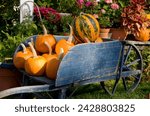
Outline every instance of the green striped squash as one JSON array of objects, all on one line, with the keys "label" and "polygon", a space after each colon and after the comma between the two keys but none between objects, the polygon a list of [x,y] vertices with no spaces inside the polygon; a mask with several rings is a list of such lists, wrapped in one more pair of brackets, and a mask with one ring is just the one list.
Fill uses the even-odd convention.
[{"label": "green striped squash", "polygon": [[80,14],[80,16],[76,17],[73,22],[73,35],[76,40],[80,43],[88,42],[87,39],[91,42],[93,42],[99,37],[100,27],[98,22],[96,18],[93,16],[89,14]]}]

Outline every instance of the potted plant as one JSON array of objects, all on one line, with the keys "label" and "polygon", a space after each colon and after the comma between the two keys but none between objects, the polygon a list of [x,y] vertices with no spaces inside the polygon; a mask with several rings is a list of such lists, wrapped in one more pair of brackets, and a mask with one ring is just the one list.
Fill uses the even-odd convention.
[{"label": "potted plant", "polygon": [[129,5],[123,9],[122,16],[121,14],[122,18],[122,23],[125,28],[127,32],[127,34],[133,34],[135,38],[136,39],[142,41],[148,41],[149,39],[149,30],[147,29],[148,25],[149,27],[150,21],[147,17],[145,10],[144,11],[145,5],[145,0],[130,0],[130,5]]},{"label": "potted plant", "polygon": [[[100,36],[104,35],[104,31],[108,31],[107,32],[108,37],[106,38],[110,38],[111,33],[110,35],[109,31],[110,33],[110,28],[112,28],[115,23],[119,21],[118,17],[119,17],[121,13],[120,12],[120,7],[118,3],[111,0],[103,0],[99,1],[99,8],[100,8],[99,10],[98,19],[101,29],[100,35],[102,35]],[[104,36],[103,38],[105,38]]]},{"label": "potted plant", "polygon": [[103,38],[111,38],[109,37],[110,33],[109,35],[110,29],[110,28],[112,25],[109,17],[104,17],[106,16],[98,18],[99,23],[101,28],[100,31],[100,37]]}]

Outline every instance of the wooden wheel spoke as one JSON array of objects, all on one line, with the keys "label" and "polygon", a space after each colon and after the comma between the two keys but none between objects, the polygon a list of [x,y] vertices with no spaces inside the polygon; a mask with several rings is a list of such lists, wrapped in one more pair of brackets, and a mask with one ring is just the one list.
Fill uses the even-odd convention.
[{"label": "wooden wheel spoke", "polygon": [[133,79],[134,78],[137,80],[141,79],[136,75],[133,75]]},{"label": "wooden wheel spoke", "polygon": [[135,59],[137,60],[132,61],[130,64],[126,65],[126,67],[129,67],[135,64],[141,60],[139,59]]},{"label": "wooden wheel spoke", "polygon": [[106,92],[110,95],[112,96],[115,92],[119,81],[119,79],[118,79],[114,80],[114,81],[112,85],[110,90],[109,87],[110,89],[110,84],[109,86],[105,84],[105,82],[104,81],[100,82],[100,83],[102,87],[105,91]]},{"label": "wooden wheel spoke", "polygon": [[125,91],[127,91],[127,87],[125,79],[126,78],[122,78],[123,83]]},{"label": "wooden wheel spoke", "polygon": [[132,47],[131,45],[128,49],[126,54],[124,58],[124,62],[125,64],[130,54]]}]

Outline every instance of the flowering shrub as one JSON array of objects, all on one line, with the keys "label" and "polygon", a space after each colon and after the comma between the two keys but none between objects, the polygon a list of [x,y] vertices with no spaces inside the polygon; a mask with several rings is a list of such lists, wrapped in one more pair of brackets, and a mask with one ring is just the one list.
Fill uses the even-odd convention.
[{"label": "flowering shrub", "polygon": [[[52,8],[40,7],[39,10],[41,14],[41,16],[47,20],[52,23],[55,23],[60,20],[61,16],[60,15],[57,11]],[[37,7],[35,7],[34,10],[35,15],[38,17],[39,17],[39,13]]]},{"label": "flowering shrub", "polygon": [[[59,13],[70,13],[73,18],[79,15],[81,12],[93,14],[95,18],[97,18],[99,22],[101,27],[108,27],[117,26],[115,25],[119,22],[118,26],[119,25],[120,27],[120,17],[122,9],[124,5],[125,2],[126,4],[128,0],[125,1],[121,0],[56,0],[48,0],[50,1],[45,0],[39,1],[40,0],[35,0],[41,8],[40,9],[42,16],[45,22],[49,23],[50,21],[50,24],[48,24],[49,29],[50,28],[51,32],[56,31],[61,31],[58,29],[65,28],[60,26],[65,26],[61,23],[64,21],[61,21],[61,15],[60,17]],[[35,15],[38,17],[37,9],[35,7],[34,12],[35,10]],[[71,21],[71,18],[70,19]]]},{"label": "flowering shrub", "polygon": [[77,5],[80,10],[79,13],[82,12],[87,13],[94,14],[98,13],[98,8],[99,10],[98,3],[97,1],[99,0],[76,0]]},{"label": "flowering shrub", "polygon": [[118,21],[120,21],[120,18],[119,18],[121,14],[121,9],[119,3],[115,2],[114,2],[111,0],[100,0],[99,5],[100,6],[99,15],[98,19],[101,27],[111,27]]}]

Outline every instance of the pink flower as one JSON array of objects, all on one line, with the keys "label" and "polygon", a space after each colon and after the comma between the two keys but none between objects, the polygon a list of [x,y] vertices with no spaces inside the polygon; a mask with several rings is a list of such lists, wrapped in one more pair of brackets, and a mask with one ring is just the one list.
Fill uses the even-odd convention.
[{"label": "pink flower", "polygon": [[79,8],[82,8],[82,6],[84,2],[84,0],[76,0],[77,5],[78,3]]},{"label": "pink flower", "polygon": [[104,14],[106,13],[105,9],[101,9],[101,13]]},{"label": "pink flower", "polygon": [[112,3],[112,0],[105,0],[105,3],[109,4]]},{"label": "pink flower", "polygon": [[119,5],[115,3],[112,3],[111,6],[111,8],[115,10],[119,9]]},{"label": "pink flower", "polygon": [[84,3],[84,0],[77,0],[77,3],[82,4]]},{"label": "pink flower", "polygon": [[87,1],[85,4],[86,7],[92,6],[94,4],[90,1]]},{"label": "pink flower", "polygon": [[93,16],[97,19],[99,17],[98,14],[93,14]]}]

